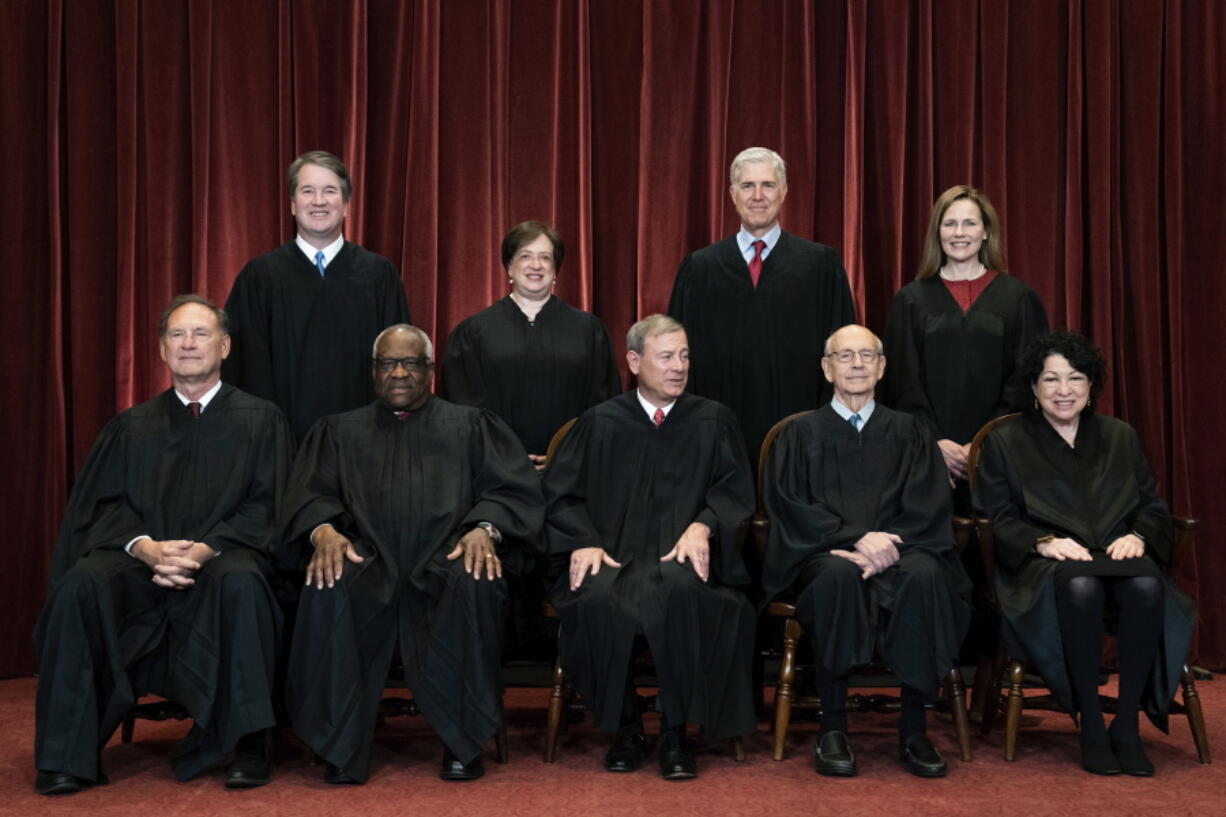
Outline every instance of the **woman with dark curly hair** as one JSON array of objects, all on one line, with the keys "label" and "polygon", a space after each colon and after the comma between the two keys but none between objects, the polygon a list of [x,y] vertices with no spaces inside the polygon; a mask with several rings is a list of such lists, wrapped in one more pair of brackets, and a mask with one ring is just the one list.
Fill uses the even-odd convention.
[{"label": "woman with dark curly hair", "polygon": [[[1121,420],[1094,413],[1092,404],[1104,385],[1106,367],[1100,351],[1080,334],[1061,332],[1037,337],[1024,351],[1017,364],[1034,397],[1023,418],[995,429],[983,442],[974,490],[975,505],[992,520],[996,547],[996,585],[1004,616],[1003,633],[1012,653],[1039,672],[1059,702],[1080,721],[1081,764],[1095,774],[1153,775],[1153,768],[1139,739],[1138,712],[1141,707],[1162,730],[1192,633],[1193,602],[1179,590],[1163,568],[1171,557],[1172,523],[1166,505],[1159,499],[1135,430]],[[1112,608],[1118,620],[1119,709],[1109,730],[1105,725],[1097,688],[1105,609]]]}]

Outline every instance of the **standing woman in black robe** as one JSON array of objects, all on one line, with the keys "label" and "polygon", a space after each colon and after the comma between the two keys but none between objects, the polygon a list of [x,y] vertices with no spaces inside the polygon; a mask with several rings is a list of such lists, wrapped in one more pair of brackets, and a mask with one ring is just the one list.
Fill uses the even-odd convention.
[{"label": "standing woman in black robe", "polygon": [[[1023,353],[1018,368],[1033,392],[1025,417],[997,428],[983,440],[975,487],[975,503],[993,522],[996,552],[996,583],[1005,622],[1003,631],[1012,652],[1037,670],[1062,706],[1080,719],[1081,763],[1088,772],[1150,776],[1154,771],[1139,738],[1138,711],[1141,707],[1165,732],[1166,718],[1189,644],[1194,620],[1193,602],[1177,588],[1164,568],[1172,554],[1172,525],[1167,506],[1159,499],[1135,430],[1121,420],[1093,413],[1092,405],[1105,380],[1105,364],[1098,349],[1081,335],[1064,332],[1037,338]],[[1117,715],[1107,730],[1097,690],[1105,607],[1114,609],[1118,622],[1119,685]]]},{"label": "standing woman in black robe", "polygon": [[1001,226],[993,205],[980,190],[959,184],[946,190],[935,202],[916,279],[897,292],[888,317],[883,343],[889,364],[882,385],[882,401],[892,408],[920,416],[932,427],[955,489],[955,513],[969,512],[969,493],[965,482],[968,445],[980,427],[990,419],[1018,409],[1027,401],[1025,386],[1016,375],[1017,354],[1034,337],[1048,331],[1048,319],[1042,303],[1030,286],[1005,272]]},{"label": "standing woman in black robe", "polygon": [[[442,395],[451,402],[487,409],[505,421],[519,438],[537,471],[543,468],[547,446],[560,425],[621,392],[620,378],[606,329],[596,316],[571,306],[552,294],[565,254],[565,244],[551,227],[539,221],[524,221],[511,229],[502,240],[501,255],[511,293],[457,325],[448,338],[442,376]],[[532,657],[534,642],[541,642],[542,651],[551,654],[554,646],[538,611],[545,596],[543,560],[532,556],[528,548],[515,548],[505,564],[513,610],[506,644],[508,657]]]}]

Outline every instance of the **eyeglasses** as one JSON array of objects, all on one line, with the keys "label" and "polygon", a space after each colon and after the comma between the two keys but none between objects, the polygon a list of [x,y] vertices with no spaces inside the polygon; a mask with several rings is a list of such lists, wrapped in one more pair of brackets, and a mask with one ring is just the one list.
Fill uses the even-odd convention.
[{"label": "eyeglasses", "polygon": [[430,357],[420,357],[396,358],[373,358],[373,363],[376,369],[383,373],[393,373],[399,365],[409,372],[416,372],[428,369],[432,364]]},{"label": "eyeglasses", "polygon": [[839,362],[844,364],[851,363],[857,355],[863,363],[872,365],[878,358],[883,357],[881,352],[866,349],[858,350],[845,349],[828,354],[827,357],[834,358]]}]

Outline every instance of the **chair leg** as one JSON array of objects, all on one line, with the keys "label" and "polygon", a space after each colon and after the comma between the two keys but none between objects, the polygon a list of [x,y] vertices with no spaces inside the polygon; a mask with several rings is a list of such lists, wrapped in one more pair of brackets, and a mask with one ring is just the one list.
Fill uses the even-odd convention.
[{"label": "chair leg", "polygon": [[498,763],[505,764],[509,762],[509,756],[507,744],[507,735],[505,721],[500,724],[495,736],[496,756]]},{"label": "chair leg", "polygon": [[135,722],[135,712],[129,711],[122,722],[121,731],[121,741],[126,744],[132,742]]},{"label": "chair leg", "polygon": [[741,763],[745,762],[746,756],[743,739],[741,736],[731,737],[731,746],[733,755],[735,762]]},{"label": "chair leg", "polygon": [[1024,682],[1024,668],[1021,662],[1014,660],[1011,664],[1008,703],[1006,716],[1005,761],[1014,761],[1016,752],[1016,744],[1023,704],[1023,697],[1022,686]]},{"label": "chair leg", "polygon": [[566,679],[559,658],[555,663],[553,675],[553,682],[548,707],[546,741],[544,756],[544,763],[554,763],[559,731],[565,706],[565,693]]},{"label": "chair leg", "polygon": [[1211,764],[1210,750],[1201,702],[1195,685],[1195,681],[1189,667],[1185,664],[1181,676],[1183,702],[1194,739],[1200,764]]},{"label": "chair leg", "polygon": [[790,618],[785,621],[783,644],[783,652],[774,707],[775,711],[773,759],[780,762],[783,758],[789,724],[795,676],[795,660],[797,644],[800,634],[800,625],[795,619]]},{"label": "chair leg", "polygon": [[1007,658],[1002,640],[998,640],[995,656],[988,663],[985,671],[985,662],[981,662],[977,671],[984,674],[983,695],[980,699],[980,680],[977,674],[974,706],[978,707],[980,714],[980,729],[982,735],[990,734],[1000,707],[1000,685]]},{"label": "chair leg", "polygon": [[963,682],[961,674],[957,667],[952,667],[946,678],[946,695],[959,742],[960,754],[962,762],[972,762],[972,751],[970,742],[968,721]]}]

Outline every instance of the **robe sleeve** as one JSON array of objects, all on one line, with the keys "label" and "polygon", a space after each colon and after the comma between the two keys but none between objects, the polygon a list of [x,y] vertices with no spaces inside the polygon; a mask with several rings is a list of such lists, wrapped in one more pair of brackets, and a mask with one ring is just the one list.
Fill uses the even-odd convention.
[{"label": "robe sleeve", "polygon": [[402,279],[393,265],[389,261],[384,264],[383,273],[381,277],[382,282],[380,304],[382,310],[381,321],[379,331],[390,326],[403,323],[407,324],[411,322]]},{"label": "robe sleeve", "polygon": [[260,280],[255,261],[247,263],[236,279],[224,307],[229,319],[229,331],[232,346],[230,355],[222,362],[222,380],[253,395],[275,402],[277,396],[272,387],[277,382],[273,372],[267,288]]},{"label": "robe sleeve", "polygon": [[577,422],[563,440],[547,468],[543,482],[546,501],[545,544],[548,555],[564,555],[581,548],[600,547],[608,549],[609,545],[602,540],[587,507],[589,452],[595,425],[594,412],[589,410]]},{"label": "robe sleeve", "polygon": [[608,334],[602,322],[593,315],[592,320],[591,362],[589,366],[589,379],[586,406],[594,406],[619,394],[621,390],[621,379]]},{"label": "robe sleeve", "polygon": [[253,444],[248,454],[254,470],[243,501],[230,515],[218,521],[200,540],[222,553],[237,548],[245,548],[271,556],[277,532],[277,515],[286,487],[292,456],[292,435],[287,420],[279,410],[270,409],[267,414],[268,420],[253,432]]},{"label": "robe sleeve", "polygon": [[470,321],[464,321],[454,329],[448,339],[442,372],[442,396],[449,401],[463,405],[487,408],[486,389],[482,372],[480,342],[477,332],[472,326]]},{"label": "robe sleeve", "polygon": [[458,535],[462,535],[481,521],[489,521],[504,535],[532,545],[538,540],[544,516],[544,501],[539,478],[517,437],[507,424],[490,412],[482,410],[476,416],[467,454],[473,479],[474,506],[465,516]]},{"label": "robe sleeve", "polygon": [[667,314],[684,325],[686,324],[686,307],[688,296],[688,285],[692,264],[692,255],[687,255],[682,261],[677,271],[671,293]]},{"label": "robe sleeve", "polygon": [[[857,323],[857,316],[846,272],[839,254],[833,248],[829,248],[827,253],[831,261],[832,274],[830,275],[831,289],[826,295],[827,302],[831,304],[831,333],[845,325]],[[819,378],[822,385],[829,386],[823,378]]]},{"label": "robe sleeve", "polygon": [[997,560],[1011,572],[1018,572],[1027,559],[1037,555],[1034,549],[1035,540],[1053,531],[1034,525],[1029,519],[1023,507],[1024,501],[1020,482],[1006,446],[997,431],[984,438],[974,488],[975,507],[992,521]]},{"label": "robe sleeve", "polygon": [[53,557],[51,579],[53,584],[83,556],[95,549],[119,550],[135,537],[150,532],[141,516],[129,503],[125,486],[127,473],[126,444],[127,420],[123,414],[112,419],[101,431],[76,479],[61,526]]},{"label": "robe sleeve", "polygon": [[869,530],[864,527],[845,523],[828,505],[820,487],[810,484],[809,446],[799,422],[794,421],[786,426],[775,440],[769,462],[769,470],[762,487],[764,505],[770,524],[769,540],[764,566],[763,584],[769,599],[791,588],[801,564],[813,556],[833,550],[850,548]]},{"label": "robe sleeve", "polygon": [[905,289],[895,295],[888,315],[883,342],[887,363],[882,390],[884,403],[895,410],[919,417],[935,432],[937,428],[935,414],[923,388],[922,356],[917,338],[923,327],[916,327],[912,300]]},{"label": "robe sleeve", "polygon": [[1138,494],[1138,505],[1128,520],[1129,528],[1145,538],[1145,552],[1164,568],[1168,566],[1172,557],[1173,527],[1168,507],[1157,495],[1152,474],[1135,430],[1128,427],[1128,441]]},{"label": "robe sleeve", "polygon": [[916,421],[905,460],[906,468],[899,476],[903,481],[897,515],[885,528],[886,532],[896,533],[903,541],[898,547],[900,554],[919,549],[937,556],[952,553],[952,494],[948,486],[948,472],[943,459],[930,432],[922,423]]},{"label": "robe sleeve", "polygon": [[996,409],[995,418],[1022,409],[1033,397],[1030,386],[1017,368],[1018,357],[1034,338],[1049,332],[1048,320],[1044,305],[1036,292],[1027,286],[1017,302],[1015,318],[1010,324],[1005,344],[1006,354],[1001,363],[1003,369],[1001,381],[1003,385],[999,404]]},{"label": "robe sleeve", "polygon": [[740,429],[730,410],[724,409],[719,416],[716,444],[717,450],[704,506],[694,521],[706,524],[712,532],[711,543],[712,555],[710,561],[713,579],[720,584],[735,586],[749,584],[751,580],[741,555],[743,524],[754,511],[754,495],[752,475]]},{"label": "robe sleeve", "polygon": [[358,545],[358,528],[345,505],[342,495],[336,435],[332,417],[326,417],[316,422],[302,441],[292,466],[282,505],[278,562],[288,570],[304,569],[313,548],[308,537],[321,524],[330,523],[343,535]]}]

